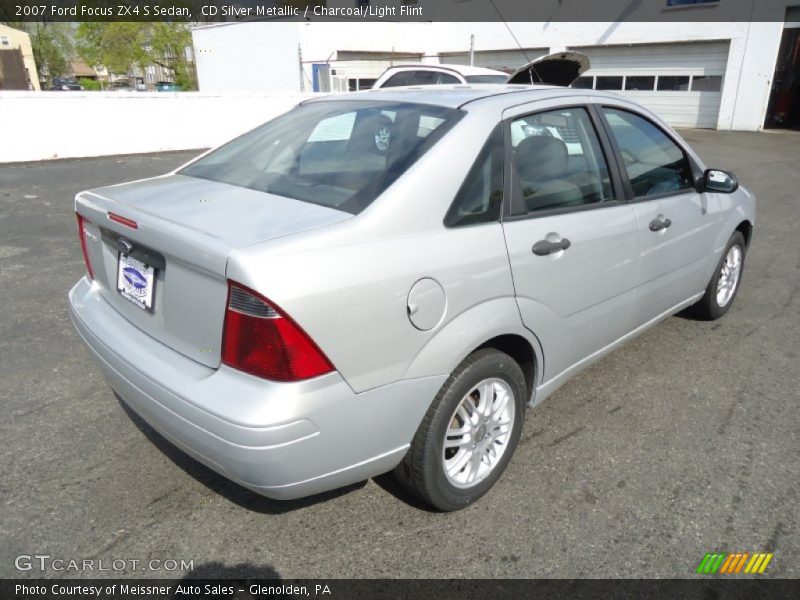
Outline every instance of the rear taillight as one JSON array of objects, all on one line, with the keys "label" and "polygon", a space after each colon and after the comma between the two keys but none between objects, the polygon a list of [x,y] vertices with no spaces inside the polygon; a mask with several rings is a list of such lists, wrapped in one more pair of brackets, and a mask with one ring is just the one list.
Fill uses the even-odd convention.
[{"label": "rear taillight", "polygon": [[87,246],[86,242],[87,232],[85,228],[90,222],[80,215],[76,213],[77,219],[78,232],[81,245],[82,254],[86,269],[90,279],[94,279],[93,269],[87,252]]},{"label": "rear taillight", "polygon": [[245,287],[229,281],[229,290],[223,334],[222,353],[222,363],[250,374],[276,381],[295,381],[315,377],[332,371],[333,367],[322,352],[303,330],[278,308],[264,297]]}]

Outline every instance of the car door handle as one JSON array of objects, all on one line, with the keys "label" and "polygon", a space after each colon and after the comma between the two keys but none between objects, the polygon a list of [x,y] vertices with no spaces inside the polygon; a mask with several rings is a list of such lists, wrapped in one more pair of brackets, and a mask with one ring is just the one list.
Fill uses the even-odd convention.
[{"label": "car door handle", "polygon": [[649,224],[649,229],[653,232],[657,232],[665,229],[670,227],[672,223],[670,219],[659,215],[656,219],[652,220]]},{"label": "car door handle", "polygon": [[544,256],[566,250],[571,246],[570,239],[563,238],[555,242],[545,239],[541,240],[535,243],[532,248],[532,252],[538,256]]}]

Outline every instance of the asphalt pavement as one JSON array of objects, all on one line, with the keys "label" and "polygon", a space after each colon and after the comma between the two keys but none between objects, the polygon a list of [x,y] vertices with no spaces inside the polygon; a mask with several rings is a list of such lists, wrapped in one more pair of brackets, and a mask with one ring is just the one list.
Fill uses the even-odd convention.
[{"label": "asphalt pavement", "polygon": [[690,577],[707,551],[772,551],[775,555],[764,577],[799,577],[800,391],[800,203],[800,133],[682,132],[710,165],[731,170],[758,196],[758,217],[739,295],[727,317],[712,323],[672,317],[582,373],[528,415],[521,442],[506,473],[491,493],[465,511],[443,515],[426,510],[384,477],[315,498],[285,503],[268,500],[225,480],[176,450],[121,406],[75,333],[67,315],[66,293],[84,273],[73,211],[73,196],[83,189],[160,174],[191,158],[192,152],[0,165],[0,453],[1,520],[0,576],[185,576],[187,571],[62,571],[16,570],[15,557],[38,554],[68,560],[192,560],[195,575],[309,577]]}]

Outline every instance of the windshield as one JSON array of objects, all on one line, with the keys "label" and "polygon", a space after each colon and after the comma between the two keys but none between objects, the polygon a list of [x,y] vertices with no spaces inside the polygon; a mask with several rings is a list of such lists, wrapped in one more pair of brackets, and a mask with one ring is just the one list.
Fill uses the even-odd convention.
[{"label": "windshield", "polygon": [[508,76],[503,74],[499,74],[497,75],[479,75],[465,76],[465,78],[468,83],[482,84],[491,83],[506,83],[508,80]]},{"label": "windshield", "polygon": [[357,214],[365,208],[434,144],[464,114],[460,111],[444,107],[395,102],[347,100],[315,102],[303,105],[239,137],[179,171],[183,175],[216,181],[288,197]]}]

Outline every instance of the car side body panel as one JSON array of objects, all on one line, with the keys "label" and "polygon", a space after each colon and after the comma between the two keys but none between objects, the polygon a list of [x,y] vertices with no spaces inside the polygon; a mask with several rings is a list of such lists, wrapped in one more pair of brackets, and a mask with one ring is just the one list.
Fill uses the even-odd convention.
[{"label": "car side body panel", "polygon": [[[232,255],[228,272],[230,278],[262,292],[290,315],[315,341],[354,390],[360,392],[408,377],[447,374],[457,363],[456,356],[445,354],[423,366],[420,362],[412,369],[416,356],[456,318],[478,305],[498,298],[513,302],[514,295],[502,227],[496,223],[452,231],[445,229],[408,236],[358,241],[301,252],[289,252],[246,249]],[[412,325],[409,313],[409,294],[416,283],[425,277],[437,282],[446,293],[442,314],[428,315],[436,325],[425,332]],[[487,333],[495,330],[482,320],[486,315],[475,313],[472,322],[460,322],[462,327]],[[472,268],[464,268],[464,256],[469,256]]]}]

